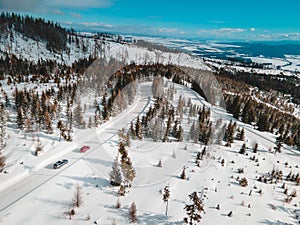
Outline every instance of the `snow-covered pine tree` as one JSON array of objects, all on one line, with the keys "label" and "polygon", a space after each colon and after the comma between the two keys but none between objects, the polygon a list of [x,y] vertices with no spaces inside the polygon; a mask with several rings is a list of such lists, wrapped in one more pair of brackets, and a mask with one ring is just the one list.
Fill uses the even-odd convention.
[{"label": "snow-covered pine tree", "polygon": [[138,117],[136,121],[135,127],[136,137],[138,137],[141,141],[142,139],[142,129],[139,116]]},{"label": "snow-covered pine tree", "polygon": [[120,141],[119,144],[119,150],[118,150],[121,155],[121,168],[123,176],[124,187],[132,186],[131,185],[131,183],[135,177],[136,173],[131,161],[128,155],[127,151],[125,147],[126,145],[124,142]]},{"label": "snow-covered pine tree", "polygon": [[6,129],[6,113],[3,103],[0,103],[0,153],[5,144],[5,143],[4,139],[5,141]]},{"label": "snow-covered pine tree", "polygon": [[180,125],[177,132],[176,137],[179,142],[182,142],[183,140],[183,135],[184,131],[181,125]]},{"label": "snow-covered pine tree", "polygon": [[257,153],[258,149],[258,143],[256,143],[258,142],[254,143],[253,148],[253,153]]},{"label": "snow-covered pine tree", "polygon": [[24,125],[24,121],[23,110],[20,108],[18,108],[17,111],[17,122],[18,128],[22,129]]},{"label": "snow-covered pine tree", "polygon": [[92,121],[91,117],[89,117],[88,124],[88,128],[92,128]]},{"label": "snow-covered pine tree", "polygon": [[275,155],[278,151],[278,153],[281,153],[282,144],[283,142],[283,138],[281,134],[276,138],[276,146],[274,147],[275,151]]},{"label": "snow-covered pine tree", "polygon": [[186,169],[184,166],[182,173],[181,172],[180,178],[185,180],[186,178],[185,168]]},{"label": "snow-covered pine tree", "polygon": [[102,98],[102,100],[101,104],[103,108],[102,109],[102,118],[104,121],[108,120],[109,116],[107,103],[106,98],[106,94],[104,94]]},{"label": "snow-covered pine tree", "polygon": [[136,175],[136,173],[131,161],[129,157],[127,157],[125,161],[124,159],[121,163],[121,167],[124,180],[124,186],[126,187],[130,187],[132,182]]},{"label": "snow-covered pine tree", "polygon": [[110,184],[114,186],[120,186],[122,182],[122,177],[120,167],[118,160],[118,157],[116,157],[114,161],[112,166],[112,170],[109,174],[110,178]]},{"label": "snow-covered pine tree", "polygon": [[198,195],[197,192],[193,192],[193,193],[189,195],[189,200],[192,202],[188,204],[184,207],[185,212],[186,210],[187,217],[184,218],[184,222],[187,224],[191,225],[195,225],[199,223],[202,217],[201,217],[200,213],[203,212],[204,212],[204,206],[202,201]]},{"label": "snow-covered pine tree", "polygon": [[83,111],[82,109],[81,104],[79,101],[78,103],[74,109],[73,112],[74,116],[74,120],[76,124],[79,128],[83,128],[83,122],[84,124],[83,115]]},{"label": "snow-covered pine tree", "polygon": [[50,114],[47,110],[45,113],[45,127],[48,133],[51,134],[53,133],[52,121],[50,115]]},{"label": "snow-covered pine tree", "polygon": [[241,154],[245,154],[246,152],[246,144],[244,143],[241,148],[239,152]]},{"label": "snow-covered pine tree", "polygon": [[224,141],[228,142],[229,143],[233,143],[234,141],[234,135],[236,128],[236,122],[233,123],[231,120],[227,127],[224,135]]},{"label": "snow-covered pine tree", "polygon": [[2,172],[6,164],[5,162],[5,158],[1,153],[0,151],[0,174]]},{"label": "snow-covered pine tree", "polygon": [[245,139],[245,132],[243,127],[242,129],[237,132],[237,140],[242,141],[246,140]]},{"label": "snow-covered pine tree", "polygon": [[157,97],[159,98],[162,97],[163,93],[163,82],[162,77],[158,76],[157,76],[153,79],[152,88],[152,93],[154,98],[158,98]]},{"label": "snow-covered pine tree", "polygon": [[133,202],[130,207],[129,214],[129,221],[132,223],[136,223],[137,221],[137,213],[136,204]]},{"label": "snow-covered pine tree", "polygon": [[166,186],[164,187],[163,200],[166,204],[166,209],[165,214],[167,217],[168,213],[168,204],[170,196],[170,191],[168,186]]}]

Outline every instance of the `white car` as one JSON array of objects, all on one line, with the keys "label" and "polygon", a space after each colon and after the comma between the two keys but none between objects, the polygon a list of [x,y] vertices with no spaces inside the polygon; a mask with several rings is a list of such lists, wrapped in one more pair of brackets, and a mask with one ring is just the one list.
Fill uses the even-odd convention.
[{"label": "white car", "polygon": [[54,169],[57,169],[68,163],[68,160],[66,159],[62,159],[64,160],[60,160],[54,163],[53,166]]}]

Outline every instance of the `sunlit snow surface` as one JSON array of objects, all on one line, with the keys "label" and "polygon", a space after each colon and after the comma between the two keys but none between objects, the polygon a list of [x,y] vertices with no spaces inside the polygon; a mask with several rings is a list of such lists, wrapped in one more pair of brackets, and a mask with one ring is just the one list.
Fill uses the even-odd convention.
[{"label": "sunlit snow surface", "polygon": [[[209,155],[201,162],[201,166],[197,167],[195,163],[196,154],[204,147],[186,140],[191,125],[185,115],[182,124],[185,132],[183,143],[174,142],[164,143],[147,140],[132,142],[128,150],[137,174],[132,186],[125,197],[120,197],[121,209],[115,209],[118,188],[110,186],[108,173],[117,154],[118,137],[116,132],[121,128],[130,126],[130,122],[147,111],[154,101],[151,97],[151,82],[139,84],[138,93],[133,104],[120,114],[97,128],[80,130],[75,130],[73,142],[58,141],[59,134],[56,129],[54,135],[38,134],[44,150],[39,157],[33,155],[37,138],[11,127],[7,129],[9,136],[6,147],[3,152],[7,159],[6,174],[0,173],[0,224],[6,225],[65,224],[112,224],[113,220],[117,224],[129,224],[128,216],[130,204],[135,201],[137,208],[138,224],[157,225],[183,224],[183,219],[186,215],[183,208],[188,201],[188,195],[195,191],[203,192],[205,213],[200,224],[277,224],[297,224],[295,217],[295,210],[299,209],[300,200],[299,193],[300,187],[290,182],[285,182],[289,192],[296,190],[298,194],[290,203],[285,203],[286,196],[283,192],[282,183],[274,184],[265,184],[257,181],[258,177],[266,174],[274,169],[281,169],[286,176],[289,172],[299,173],[299,151],[285,146],[282,153],[276,155],[268,150],[274,148],[275,136],[269,133],[258,132],[248,125],[237,122],[239,127],[244,127],[246,134],[247,156],[238,153],[244,142],[236,141],[231,148],[213,144],[208,150]],[[137,63],[154,62],[170,63],[204,69],[208,68],[201,59],[193,58],[186,54],[165,53],[150,51],[133,46],[113,43],[107,43],[107,56],[122,57],[128,62],[133,61]],[[38,47],[34,41],[26,41],[16,34],[17,44],[13,49],[16,54],[36,61],[40,57],[61,60],[61,56],[55,55],[46,50],[41,42]],[[188,88],[175,84],[176,93],[173,103],[176,107],[180,94],[186,99],[191,98],[193,103],[202,106],[204,100]],[[81,186],[83,205],[79,208],[75,208],[76,215],[70,221],[64,212],[70,210],[76,184]],[[213,122],[221,118],[224,123],[234,119],[222,109],[211,107]],[[70,64],[76,59],[88,56],[72,46],[70,58],[65,54],[62,59]],[[170,186],[170,195],[168,216],[165,216],[165,204],[162,199],[162,191],[165,186]],[[52,168],[54,162],[63,158],[69,159],[69,163],[57,171]],[[256,156],[258,163],[249,159],[254,155],[251,148],[254,142],[258,142],[259,150]],[[235,179],[239,176],[248,178],[248,187],[241,187]],[[93,93],[82,96],[81,101],[92,106]],[[188,180],[180,180],[179,176],[185,166]],[[78,151],[84,145],[88,145],[92,148],[83,154]],[[297,65],[299,58],[292,56],[286,56]],[[244,174],[237,174],[238,168],[244,168]],[[5,91],[11,94],[12,90],[4,85]],[[157,167],[158,160],[162,160],[162,167]],[[233,217],[226,216],[232,210]],[[91,40],[89,52],[94,44]],[[225,162],[224,166],[220,165],[223,158]],[[219,212],[215,207],[220,204]],[[262,189],[262,195],[257,192]],[[211,47],[220,49],[216,45]]]}]

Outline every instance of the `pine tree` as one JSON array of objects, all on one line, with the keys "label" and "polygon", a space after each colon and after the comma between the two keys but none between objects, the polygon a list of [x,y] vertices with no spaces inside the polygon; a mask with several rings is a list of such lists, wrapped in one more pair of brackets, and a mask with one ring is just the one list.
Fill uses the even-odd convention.
[{"label": "pine tree", "polygon": [[129,214],[129,219],[131,223],[136,223],[137,221],[137,211],[135,203],[133,202],[130,207]]},{"label": "pine tree", "polygon": [[229,110],[233,115],[234,118],[239,119],[240,113],[240,105],[241,101],[239,96],[237,94],[234,99],[231,106],[230,105],[230,110]]},{"label": "pine tree", "polygon": [[95,110],[94,121],[94,125],[97,129],[99,123],[99,121],[98,123],[99,117],[96,111]]},{"label": "pine tree", "polygon": [[140,120],[139,115],[138,118],[137,118],[135,127],[136,137],[138,137],[141,141],[142,139],[142,132]]},{"label": "pine tree", "polygon": [[52,134],[53,132],[52,121],[50,115],[48,111],[46,111],[45,114],[45,123],[46,129],[49,134]]},{"label": "pine tree", "polygon": [[135,129],[133,123],[133,121],[131,121],[130,130],[131,135],[132,139],[135,139],[136,138],[136,134]]},{"label": "pine tree", "polygon": [[67,125],[65,126],[72,128],[73,119],[72,112],[71,107],[72,109],[72,104],[70,99],[68,97],[67,102],[66,109]]},{"label": "pine tree", "polygon": [[122,182],[122,177],[119,164],[118,159],[118,157],[116,157],[113,163],[112,170],[109,174],[110,178],[110,184],[114,186],[120,186]]},{"label": "pine tree", "polygon": [[93,118],[89,117],[88,124],[88,128],[92,128],[92,119]]},{"label": "pine tree", "polygon": [[119,209],[121,207],[121,203],[118,197],[116,204],[116,208]]},{"label": "pine tree", "polygon": [[125,194],[125,189],[124,185],[120,185],[120,187],[118,191],[118,196],[124,196]]},{"label": "pine tree", "polygon": [[169,114],[168,118],[166,130],[164,135],[163,142],[165,142],[169,139],[168,138],[170,132],[172,120],[171,114],[170,116]]},{"label": "pine tree", "polygon": [[196,129],[195,121],[194,121],[191,126],[189,134],[189,139],[194,140],[195,138],[195,127]]},{"label": "pine tree", "polygon": [[204,212],[204,206],[202,201],[197,194],[197,192],[194,192],[188,196],[191,202],[190,204],[185,204],[187,205],[183,208],[186,210],[187,215],[188,216],[184,218],[184,222],[187,224],[191,225],[195,225],[199,223],[202,217],[201,217],[200,213],[203,212]]},{"label": "pine tree", "polygon": [[163,200],[166,204],[166,209],[165,214],[167,217],[168,211],[168,204],[170,196],[170,191],[168,186],[165,186],[164,189]]},{"label": "pine tree", "polygon": [[75,207],[79,207],[81,206],[83,202],[82,197],[81,187],[77,184],[75,189],[73,201],[73,206]]},{"label": "pine tree", "polygon": [[118,150],[121,155],[121,168],[123,176],[124,182],[124,187],[131,186],[131,183],[135,177],[136,173],[131,161],[128,155],[127,151],[125,147],[126,145],[124,142],[120,141],[119,144],[119,148]]},{"label": "pine tree", "polygon": [[279,135],[276,139],[276,146],[274,147],[275,151],[275,155],[278,151],[278,153],[281,153],[281,151],[283,140],[282,135]]},{"label": "pine tree", "polygon": [[242,112],[242,122],[249,124],[250,124],[255,121],[255,112],[253,104],[251,100],[248,100],[245,104],[245,105]]},{"label": "pine tree", "polygon": [[5,143],[4,140],[5,140],[6,130],[6,111],[5,111],[3,103],[0,103],[0,151],[1,151]]},{"label": "pine tree", "polygon": [[238,133],[237,135],[237,139],[241,141],[244,141],[245,139],[245,132],[243,127]]},{"label": "pine tree", "polygon": [[162,77],[158,76],[153,79],[152,88],[152,93],[154,98],[155,98],[159,97],[158,98],[162,97],[163,93],[163,82]]},{"label": "pine tree", "polygon": [[269,125],[268,120],[269,122],[269,118],[265,113],[261,113],[258,119],[257,126],[258,126],[258,130],[261,131],[269,131]]},{"label": "pine tree", "polygon": [[241,154],[245,154],[246,152],[246,144],[244,143],[241,148],[239,152]]},{"label": "pine tree", "polygon": [[130,159],[128,156],[127,159],[121,162],[121,167],[124,180],[124,182],[125,186],[130,187],[132,182],[136,175],[135,169],[134,169]]},{"label": "pine tree", "polygon": [[186,169],[184,166],[182,173],[181,172],[180,178],[185,180],[186,178],[185,168]]},{"label": "pine tree", "polygon": [[180,126],[179,126],[176,137],[179,142],[182,142],[183,140],[183,135],[184,131],[182,127]]},{"label": "pine tree", "polygon": [[74,116],[74,120],[79,128],[82,128],[83,124],[83,112],[80,102],[79,102],[75,108],[73,112]]},{"label": "pine tree", "polygon": [[66,132],[67,129],[65,127],[62,121],[60,119],[57,124],[57,128],[60,130],[60,134],[59,141],[61,141],[61,137],[62,137],[66,140],[67,140],[67,136],[65,132]]},{"label": "pine tree", "polygon": [[224,141],[225,141],[229,143],[233,143],[234,141],[234,135],[236,127],[236,123],[232,123],[232,122],[231,120],[227,127],[224,135]]},{"label": "pine tree", "polygon": [[107,103],[106,99],[106,95],[104,93],[101,104],[103,106],[102,113],[102,117],[104,121],[108,120],[109,116]]},{"label": "pine tree", "polygon": [[21,108],[18,108],[17,111],[17,122],[18,128],[22,129],[24,125],[24,120],[23,113]]},{"label": "pine tree", "polygon": [[257,153],[258,149],[258,143],[256,142],[253,147],[253,153]]},{"label": "pine tree", "polygon": [[6,164],[5,161],[5,157],[1,154],[1,150],[0,152],[0,174],[2,172]]},{"label": "pine tree", "polygon": [[121,155],[121,163],[127,159],[128,155],[126,148],[125,149],[126,144],[124,142],[120,141],[118,145],[118,151]]},{"label": "pine tree", "polygon": [[122,143],[126,145],[124,146],[130,147],[131,144],[130,139],[130,135],[128,130],[127,134],[125,134],[126,130],[123,128],[117,132],[119,137],[119,142],[123,142]]}]

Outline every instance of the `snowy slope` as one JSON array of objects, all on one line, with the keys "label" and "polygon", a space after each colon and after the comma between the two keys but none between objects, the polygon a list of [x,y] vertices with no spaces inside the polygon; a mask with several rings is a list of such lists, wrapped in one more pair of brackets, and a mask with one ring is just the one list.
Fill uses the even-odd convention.
[{"label": "snowy slope", "polygon": [[[137,173],[133,186],[125,196],[119,198],[121,205],[120,209],[114,208],[118,198],[116,194],[118,189],[110,186],[108,176],[113,161],[117,153],[118,137],[116,133],[118,129],[129,126],[131,120],[144,111],[153,102],[148,98],[151,94],[151,83],[142,83],[139,88],[138,94],[133,105],[121,114],[96,129],[87,129],[76,132],[75,141],[71,143],[53,141],[47,137],[41,137],[43,143],[52,143],[45,148],[53,148],[40,157],[35,158],[21,148],[16,149],[26,156],[23,165],[19,164],[20,169],[12,169],[9,174],[1,175],[1,184],[8,182],[17,182],[9,188],[1,191],[0,200],[0,224],[10,225],[17,224],[91,224],[95,222],[99,224],[129,224],[128,215],[130,204],[135,201],[137,208],[138,224],[154,225],[159,224],[183,224],[182,220],[185,215],[183,208],[188,201],[188,194],[194,191],[203,192],[205,209],[201,224],[296,224],[295,212],[299,207],[300,200],[299,195],[300,187],[290,182],[285,182],[289,192],[296,189],[298,196],[289,203],[285,203],[286,194],[283,194],[282,183],[274,184],[265,184],[257,181],[258,176],[266,174],[275,168],[281,169],[286,176],[291,170],[295,173],[299,172],[299,152],[289,148],[285,147],[280,155],[275,155],[267,149],[274,146],[274,136],[268,133],[259,132],[247,125],[238,122],[238,126],[245,128],[246,132],[247,155],[242,155],[238,153],[243,142],[236,141],[231,148],[218,145],[210,145],[209,154],[201,162],[201,166],[197,167],[195,163],[195,155],[204,147],[189,141],[165,143],[146,141],[133,141],[128,151]],[[83,205],[79,208],[75,208],[76,214],[71,220],[63,213],[69,210],[76,184],[81,186]],[[175,85],[177,92],[174,100],[174,104],[180,95],[187,99],[191,98],[194,104],[202,105],[202,98],[186,87]],[[221,109],[212,107],[212,120],[221,118],[225,122],[233,118]],[[168,212],[168,216],[164,216],[165,208],[161,191],[166,185],[170,186],[170,196]],[[52,170],[52,163],[61,157],[69,159],[69,164],[59,170]],[[29,139],[23,139],[22,135],[17,135],[13,142],[19,146],[29,146],[33,142]],[[241,187],[236,180],[238,176],[248,178],[248,187]],[[91,145],[91,150],[83,154],[79,154],[79,147],[85,144]],[[257,154],[252,154],[251,145],[255,141],[259,142],[259,150]],[[178,177],[185,165],[188,180],[183,180]],[[15,180],[22,172],[27,174],[25,179],[20,181]],[[237,174],[238,168],[244,168],[244,174]],[[249,159],[254,155],[258,158],[258,163]],[[158,160],[162,160],[162,168],[156,167]],[[188,124],[184,122],[184,131],[188,133]],[[226,216],[230,211],[234,212],[232,217]],[[225,162],[223,167],[221,163],[223,158]],[[220,210],[214,208],[219,204]],[[262,188],[262,194],[257,193]],[[187,150],[183,149],[187,144]]]},{"label": "snowy slope", "polygon": [[[44,42],[37,42],[29,38],[24,37],[18,33],[13,32],[13,40],[11,44],[11,53],[15,54],[18,58],[28,59],[36,62],[40,59],[48,60],[46,59],[54,60],[61,63],[65,63],[70,66],[75,60],[86,58],[95,54],[99,57],[105,57],[108,59],[112,57],[121,60],[125,60],[127,64],[134,62],[137,64],[152,63],[172,64],[182,66],[192,67],[197,69],[210,70],[210,68],[205,65],[202,59],[191,56],[185,53],[177,53],[163,52],[159,50],[155,50],[151,51],[145,48],[139,47],[132,44],[123,44],[107,40],[97,40],[90,36],[84,37],[79,37],[80,43],[78,47],[75,42],[67,45],[69,52],[65,51],[60,54],[53,53],[48,50]],[[0,41],[1,50],[0,55],[6,53],[4,52],[10,53],[10,42],[3,38]],[[82,50],[82,44],[86,45],[86,50]]]}]

